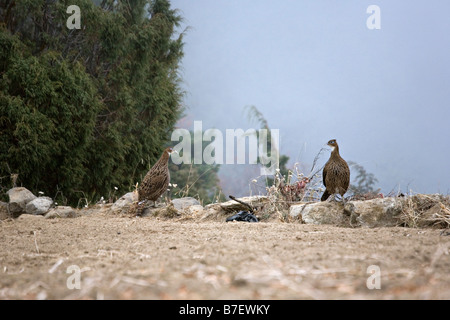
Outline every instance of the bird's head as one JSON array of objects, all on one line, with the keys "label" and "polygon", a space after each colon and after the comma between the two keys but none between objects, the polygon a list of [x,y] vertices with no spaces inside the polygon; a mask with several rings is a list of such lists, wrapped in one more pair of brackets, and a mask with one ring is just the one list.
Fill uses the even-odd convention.
[{"label": "bird's head", "polygon": [[336,141],[336,139],[331,139],[333,140],[329,140],[327,144],[330,148],[331,146],[332,151],[335,150],[336,147],[337,149],[338,145]]},{"label": "bird's head", "polygon": [[175,153],[179,153],[172,147],[167,147],[165,150],[166,153],[170,155],[171,154],[175,152]]}]

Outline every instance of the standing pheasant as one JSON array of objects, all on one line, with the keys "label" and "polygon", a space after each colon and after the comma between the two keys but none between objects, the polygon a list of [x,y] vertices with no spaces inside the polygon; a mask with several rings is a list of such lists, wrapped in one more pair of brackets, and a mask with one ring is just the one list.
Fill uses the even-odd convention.
[{"label": "standing pheasant", "polygon": [[175,152],[172,147],[167,147],[160,158],[147,173],[138,188],[138,194],[139,206],[147,200],[153,201],[154,205],[152,206],[156,207],[156,200],[167,190],[170,180],[170,175],[168,165],[169,158],[171,153]]},{"label": "standing pheasant", "polygon": [[350,180],[350,172],[349,167],[345,160],[340,156],[339,152],[339,148],[335,138],[327,143],[328,146],[332,147],[332,151],[330,157],[328,161],[325,165],[323,171],[323,184],[325,185],[326,189],[321,197],[321,201],[324,201],[328,199],[330,195],[340,194],[344,200],[343,196],[346,192],[349,186]]}]

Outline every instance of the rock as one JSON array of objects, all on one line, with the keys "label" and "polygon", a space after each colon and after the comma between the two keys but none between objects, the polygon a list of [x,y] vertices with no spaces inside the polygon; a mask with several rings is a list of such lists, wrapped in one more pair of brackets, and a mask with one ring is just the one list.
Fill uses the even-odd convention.
[{"label": "rock", "polygon": [[172,202],[171,202],[166,206],[158,206],[156,207],[150,206],[143,208],[141,216],[144,217],[154,217],[171,218],[180,217],[182,213],[182,210],[177,210]]},{"label": "rock", "polygon": [[223,208],[222,210],[221,203],[213,203],[206,205],[204,208],[205,211],[209,211],[220,212],[223,214],[227,213]]},{"label": "rock", "polygon": [[9,212],[14,215],[19,214],[25,212],[26,207],[27,203],[37,198],[36,197],[36,196],[27,189],[23,187],[16,187],[11,189],[7,191],[7,193],[9,197]]},{"label": "rock", "polygon": [[[266,196],[250,196],[248,197],[236,198],[241,201],[249,204],[254,207],[261,207],[265,205],[269,200]],[[233,200],[229,200],[229,201],[222,203],[219,204],[221,208],[227,212],[236,211],[249,210],[247,209],[249,208],[244,205]]]},{"label": "rock", "polygon": [[111,207],[111,210],[117,213],[118,211],[127,210],[128,210],[129,206],[137,201],[138,201],[138,196],[137,192],[128,192],[117,200],[114,203]]},{"label": "rock", "polygon": [[200,205],[200,202],[196,199],[192,197],[186,197],[182,198],[174,199],[171,201],[175,209],[179,211],[182,211],[187,208],[191,206],[198,205]]},{"label": "rock", "polygon": [[359,226],[368,227],[387,227],[399,225],[399,219],[402,212],[402,208],[404,200],[401,198],[378,198],[376,199],[361,201],[350,201],[345,204],[345,209],[342,203],[338,202],[321,202],[293,205],[290,209],[290,215],[293,217],[301,216],[303,222],[309,224],[329,224],[343,226],[350,226],[355,227]]},{"label": "rock", "polygon": [[143,217],[148,216],[168,218],[183,217],[197,217],[203,213],[203,207],[196,198],[189,197],[174,199],[166,206],[160,207],[159,205],[155,208],[151,206],[144,208],[142,215]]},{"label": "rock", "polygon": [[204,207],[202,212],[201,214],[200,221],[206,220],[217,221],[221,221],[229,215],[229,212],[227,212],[221,208],[219,203],[212,203],[214,204],[209,204]]},{"label": "rock", "polygon": [[380,198],[363,201],[353,201],[346,203],[345,210],[352,218],[352,224],[356,223],[358,225],[365,227],[384,227],[395,226],[399,224],[399,219],[401,215],[403,204],[405,200],[401,198],[388,197],[390,198]]},{"label": "rock", "polygon": [[185,209],[186,213],[194,218],[198,217],[202,215],[204,210],[203,206],[199,205],[192,205],[194,206],[189,206],[189,207]]},{"label": "rock", "polygon": [[46,219],[59,218],[74,218],[79,216],[78,212],[74,209],[72,207],[66,206],[57,206],[57,207],[50,209],[48,213],[45,216]]},{"label": "rock", "polygon": [[350,225],[348,216],[344,214],[344,207],[342,203],[336,202],[317,202],[313,203],[302,203],[290,206],[289,215],[294,218],[301,218],[302,221],[307,224],[327,224],[343,226],[348,226]]},{"label": "rock", "polygon": [[0,200],[0,220],[4,220],[8,218],[9,217],[8,210],[8,203],[2,202]]},{"label": "rock", "polygon": [[42,215],[48,212],[53,203],[52,199],[48,197],[39,197],[33,200],[32,200],[26,204],[26,206],[25,210],[27,214],[40,215]]}]

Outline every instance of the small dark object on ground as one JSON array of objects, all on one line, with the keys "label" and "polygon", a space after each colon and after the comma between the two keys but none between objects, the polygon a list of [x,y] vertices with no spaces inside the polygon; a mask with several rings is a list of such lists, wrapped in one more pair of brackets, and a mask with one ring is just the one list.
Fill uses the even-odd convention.
[{"label": "small dark object on ground", "polygon": [[236,214],[226,219],[226,222],[233,221],[239,221],[254,222],[258,222],[258,221],[257,217],[247,211],[241,211]]}]

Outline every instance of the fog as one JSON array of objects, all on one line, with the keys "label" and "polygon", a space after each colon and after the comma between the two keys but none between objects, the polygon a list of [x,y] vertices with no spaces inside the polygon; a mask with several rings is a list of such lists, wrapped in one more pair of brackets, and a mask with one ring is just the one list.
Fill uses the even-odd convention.
[{"label": "fog", "polygon": [[[290,156],[289,167],[298,161],[306,167],[311,165],[315,156],[328,140],[337,138],[342,158],[356,162],[378,178],[378,186],[386,193],[392,190],[410,191],[424,193],[450,193],[450,44],[450,2],[436,1],[365,1],[233,0],[176,0],[171,2],[184,18],[181,30],[187,27],[181,74],[184,82],[186,115],[178,125],[192,130],[193,120],[202,121],[203,129],[216,128],[221,130],[237,128],[248,129],[259,125],[249,121],[243,111],[245,106],[254,105],[261,111],[271,128],[280,130],[280,153]],[[369,29],[366,22],[372,15],[365,10],[372,4],[380,7],[380,29]],[[322,163],[327,160],[329,154],[323,154]]]}]

